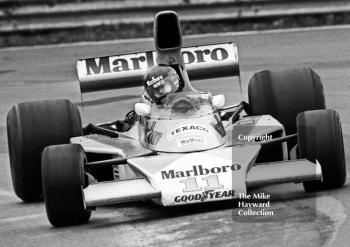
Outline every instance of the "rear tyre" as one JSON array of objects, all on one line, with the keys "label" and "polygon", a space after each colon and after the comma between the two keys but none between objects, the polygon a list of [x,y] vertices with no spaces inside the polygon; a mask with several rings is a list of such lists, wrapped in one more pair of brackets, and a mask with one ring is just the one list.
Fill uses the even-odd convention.
[{"label": "rear tyre", "polygon": [[37,101],[21,103],[16,105],[11,108],[7,115],[7,125],[8,143],[12,180],[13,185],[16,195],[24,201],[28,202],[40,200],[42,196],[41,165],[41,154],[43,149],[49,145],[68,143],[71,137],[82,136],[81,118],[78,109],[74,104],[67,100],[45,100],[43,101]]},{"label": "rear tyre", "polygon": [[346,176],[346,170],[344,150],[342,131],[341,124],[338,113],[335,110],[322,110],[308,111],[301,113],[297,116],[297,119],[299,158],[306,158],[312,162],[316,162],[316,158],[320,164],[322,169],[323,181],[314,181],[304,182],[303,184],[305,191],[316,191],[326,189],[338,188],[345,184]]},{"label": "rear tyre", "polygon": [[296,118],[298,113],[309,110],[325,109],[325,100],[322,83],[320,77],[312,69],[306,68],[296,68],[294,69],[286,69],[275,71],[262,71],[255,74],[253,76],[249,82],[248,91],[249,103],[252,111],[252,115],[271,115],[281,123],[285,128],[287,135],[296,133]]},{"label": "rear tyre", "polygon": [[85,208],[83,189],[86,183],[84,173],[85,152],[80,144],[65,144],[61,145],[58,145],[46,147],[43,152],[42,159],[42,170],[43,192],[47,216],[51,224],[56,227],[80,224],[88,222],[91,215],[91,211]]}]

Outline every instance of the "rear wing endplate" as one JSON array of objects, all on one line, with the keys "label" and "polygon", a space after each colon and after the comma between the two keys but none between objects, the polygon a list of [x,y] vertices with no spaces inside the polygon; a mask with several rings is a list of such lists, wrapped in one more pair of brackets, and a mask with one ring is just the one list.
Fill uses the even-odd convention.
[{"label": "rear wing endplate", "polygon": [[[92,58],[82,59],[77,61],[77,71],[80,84],[81,93],[105,90],[141,86],[143,77],[147,69],[156,64],[156,51],[148,51],[138,53]],[[238,56],[238,50],[236,44],[231,43],[225,43],[199,46],[187,47],[182,48],[181,51],[188,75],[190,80],[208,79],[220,77],[236,76],[240,75]]]}]

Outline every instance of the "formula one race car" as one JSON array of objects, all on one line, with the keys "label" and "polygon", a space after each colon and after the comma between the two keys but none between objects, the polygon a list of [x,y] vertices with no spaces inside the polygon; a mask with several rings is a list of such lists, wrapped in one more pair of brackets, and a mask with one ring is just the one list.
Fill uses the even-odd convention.
[{"label": "formula one race car", "polygon": [[156,203],[168,206],[224,200],[235,198],[252,187],[283,183],[303,183],[306,192],[341,187],[345,182],[346,173],[342,132],[338,114],[334,110],[326,109],[323,89],[319,76],[311,69],[287,69],[276,71],[263,71],[255,74],[250,80],[248,90],[249,103],[242,102],[234,105],[224,106],[224,96],[196,90],[189,80],[239,76],[237,45],[229,43],[182,48],[182,39],[177,13],[169,11],[157,13],[155,20],[155,43],[156,51],[79,60],[77,64],[78,75],[82,92],[139,86],[146,69],[155,64],[165,64],[174,68],[185,84],[184,91],[167,95],[165,104],[160,105],[137,102],[135,106],[138,120],[137,125],[123,133],[116,126],[116,122],[89,125],[82,128],[78,108],[68,100],[50,100],[20,103],[11,108],[7,117],[8,140],[12,178],[15,192],[23,201],[36,201],[43,195],[48,218],[52,225],[60,226],[84,223],[89,220],[92,211],[96,206],[151,199]]}]

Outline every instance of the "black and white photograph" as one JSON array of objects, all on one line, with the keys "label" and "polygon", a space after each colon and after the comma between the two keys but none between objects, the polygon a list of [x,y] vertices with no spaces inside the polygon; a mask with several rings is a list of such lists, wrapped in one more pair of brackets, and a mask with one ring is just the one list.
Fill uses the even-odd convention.
[{"label": "black and white photograph", "polygon": [[347,174],[350,164],[350,0],[39,0],[0,0],[0,247],[65,247],[218,246],[317,247],[350,246],[350,181]]}]

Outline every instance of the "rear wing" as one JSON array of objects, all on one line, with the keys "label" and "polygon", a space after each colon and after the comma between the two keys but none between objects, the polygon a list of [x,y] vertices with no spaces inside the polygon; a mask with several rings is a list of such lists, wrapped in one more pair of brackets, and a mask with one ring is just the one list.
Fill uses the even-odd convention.
[{"label": "rear wing", "polygon": [[[93,58],[81,59],[77,61],[77,71],[80,84],[81,93],[105,90],[141,86],[143,77],[147,69],[157,64],[157,51],[148,51],[144,52]],[[182,48],[181,52],[186,69],[190,80],[208,79],[220,77],[236,76],[240,75],[238,56],[238,50],[236,44],[231,43],[225,43],[188,47]]]}]

